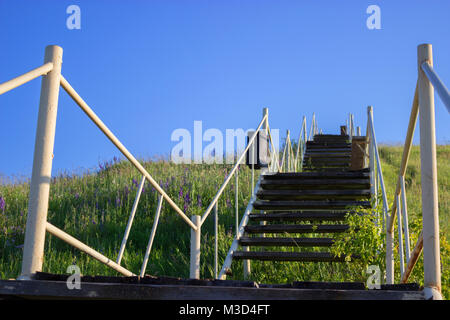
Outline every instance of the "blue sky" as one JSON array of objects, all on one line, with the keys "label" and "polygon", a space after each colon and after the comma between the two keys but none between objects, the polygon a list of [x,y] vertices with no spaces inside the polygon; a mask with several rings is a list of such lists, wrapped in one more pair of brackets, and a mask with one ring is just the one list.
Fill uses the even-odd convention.
[{"label": "blue sky", "polygon": [[[281,1],[249,0],[206,1],[188,0],[142,1],[132,0],[46,1],[0,0],[0,83],[42,64],[45,45],[56,44],[64,48],[62,74],[135,156],[146,158],[156,155],[168,155],[175,143],[170,141],[171,132],[179,127],[193,130],[193,120],[203,120],[203,129],[254,128],[260,120],[263,106],[269,108],[271,128],[290,129],[293,136],[297,137],[303,114],[310,121],[314,111],[323,133],[337,133],[350,111],[354,114],[356,123],[366,130],[366,105],[373,105],[378,142],[399,143],[404,142],[417,75],[416,56],[417,44],[433,43],[435,69],[448,87],[450,83],[449,1]],[[30,176],[39,101],[40,79],[0,96],[0,174],[11,176]],[[120,154],[62,90],[59,102],[53,168],[53,173],[91,168]],[[436,96],[436,133],[439,144],[450,142],[449,116],[441,101]],[[81,30],[69,30],[66,26],[66,8],[73,3],[81,7]],[[381,8],[381,30],[368,30],[366,8],[373,3]]]}]

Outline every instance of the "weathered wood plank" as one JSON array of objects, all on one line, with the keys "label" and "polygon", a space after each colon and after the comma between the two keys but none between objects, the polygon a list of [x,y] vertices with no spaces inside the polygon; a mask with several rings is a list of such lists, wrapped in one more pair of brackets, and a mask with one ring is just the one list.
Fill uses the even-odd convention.
[{"label": "weathered wood plank", "polygon": [[340,179],[344,178],[348,179],[355,178],[369,178],[370,171],[366,167],[365,169],[352,171],[340,172],[307,172],[285,173],[267,174],[263,176],[263,180],[275,180],[296,179],[332,179],[332,178],[336,179]]},{"label": "weathered wood plank", "polygon": [[354,213],[354,212],[350,210],[346,212],[318,212],[314,211],[306,212],[271,212],[263,214],[253,213],[249,215],[249,219],[253,221],[341,221],[345,220],[347,212]]},{"label": "weathered wood plank", "polygon": [[271,237],[241,237],[239,240],[239,244],[242,246],[279,246],[302,247],[329,247],[333,245],[334,241],[332,238],[311,238],[305,237],[297,238],[299,237],[293,238],[281,237],[277,238]]},{"label": "weathered wood plank", "polygon": [[327,189],[339,187],[342,188],[370,188],[370,181],[367,179],[325,179],[287,179],[283,180],[273,179],[267,179],[263,178],[260,185],[265,189],[302,189],[311,188],[312,186],[321,188],[322,189]]},{"label": "weathered wood plank", "polygon": [[346,199],[351,200],[362,199],[366,199],[370,197],[370,189],[348,189],[344,190],[340,189],[332,190],[303,190],[267,190],[261,189],[257,194],[258,199],[263,200],[307,200],[330,199],[334,199],[339,200]]},{"label": "weathered wood plank", "polygon": [[313,209],[342,209],[354,207],[359,207],[370,208],[371,206],[370,201],[352,201],[348,200],[336,201],[284,201],[280,200],[266,201],[258,200],[254,202],[253,208],[260,210],[290,210]]},{"label": "weathered wood plank", "polygon": [[274,261],[290,261],[313,262],[345,262],[345,257],[337,257],[330,253],[326,252],[285,252],[263,251],[259,252],[249,251],[235,251],[233,254],[233,259],[241,260],[245,259],[246,260]]},{"label": "weathered wood plank", "polygon": [[51,281],[35,281],[0,280],[0,297],[25,297],[31,299],[49,298],[54,299],[85,299],[92,300],[96,299],[113,300],[227,300],[348,300],[424,300],[424,295],[422,291],[365,290],[333,290],[282,288],[247,288],[200,286],[154,285],[120,284],[100,283],[81,283],[81,290],[69,290],[65,282]]},{"label": "weathered wood plank", "polygon": [[349,226],[344,224],[327,224],[315,225],[307,224],[271,224],[269,225],[249,225],[245,226],[245,232],[254,234],[257,233],[340,233],[348,231]]}]

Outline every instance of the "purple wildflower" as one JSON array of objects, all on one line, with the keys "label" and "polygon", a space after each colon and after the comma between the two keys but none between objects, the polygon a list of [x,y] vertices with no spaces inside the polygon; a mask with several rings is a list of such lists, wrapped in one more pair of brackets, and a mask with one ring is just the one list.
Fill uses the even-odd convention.
[{"label": "purple wildflower", "polygon": [[121,200],[117,195],[116,199],[116,203],[115,201],[116,207],[120,207],[121,205]]},{"label": "purple wildflower", "polygon": [[197,195],[197,204],[200,209],[202,206],[202,200],[200,195]]},{"label": "purple wildflower", "polygon": [[0,196],[0,210],[3,211],[5,210],[5,207],[6,203],[4,198]]},{"label": "purple wildflower", "polygon": [[138,187],[138,183],[136,179],[133,178],[132,181],[133,185],[137,188]]},{"label": "purple wildflower", "polygon": [[183,196],[183,189],[184,188],[180,187],[179,194],[179,198],[180,200]]}]

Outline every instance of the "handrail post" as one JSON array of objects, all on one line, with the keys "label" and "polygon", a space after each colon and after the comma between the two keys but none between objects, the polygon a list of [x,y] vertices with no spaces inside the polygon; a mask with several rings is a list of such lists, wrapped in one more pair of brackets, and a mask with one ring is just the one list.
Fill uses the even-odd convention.
[{"label": "handrail post", "polygon": [[398,250],[400,262],[400,279],[402,278],[405,270],[404,259],[403,243],[402,222],[402,216],[400,213],[401,204],[400,203],[400,197],[401,196],[397,195],[395,197],[397,205],[398,211],[397,217],[398,229]]},{"label": "handrail post", "polygon": [[36,134],[32,174],[30,189],[28,211],[21,274],[20,279],[31,279],[35,273],[42,270],[44,251],[50,184],[57,113],[63,50],[58,46],[52,45],[45,48],[45,54],[44,63],[53,62],[53,69],[42,78],[41,91]]},{"label": "handrail post", "polygon": [[436,142],[435,131],[434,88],[422,69],[421,64],[426,61],[433,67],[432,47],[431,44],[423,44],[418,46],[418,79],[420,130],[421,183],[422,191],[423,238],[424,274],[424,291],[427,298],[442,299],[441,291],[440,250],[439,235],[438,191],[437,180]]},{"label": "handrail post", "polygon": [[405,241],[405,252],[406,262],[408,263],[410,259],[410,248],[409,229],[408,216],[407,209],[406,192],[404,175],[400,177],[401,181],[401,188],[402,206],[403,225]]},{"label": "handrail post", "polygon": [[197,215],[192,215],[191,220],[198,230],[191,229],[191,236],[190,257],[190,279],[200,279],[200,254],[201,232],[201,216]]},{"label": "handrail post", "polygon": [[368,116],[367,129],[367,134],[369,137],[369,160],[370,176],[371,194],[373,199],[374,197],[375,201],[375,208],[377,205],[377,198],[375,186],[375,177],[374,173],[375,158],[374,149],[373,138],[371,134],[371,130],[369,129],[370,123],[370,119],[373,119],[373,110],[372,106],[368,106],[367,109]]},{"label": "handrail post", "polygon": [[218,204],[217,201],[214,207],[214,229],[215,239],[214,237],[215,243],[214,264],[214,278],[217,279],[218,279]]}]

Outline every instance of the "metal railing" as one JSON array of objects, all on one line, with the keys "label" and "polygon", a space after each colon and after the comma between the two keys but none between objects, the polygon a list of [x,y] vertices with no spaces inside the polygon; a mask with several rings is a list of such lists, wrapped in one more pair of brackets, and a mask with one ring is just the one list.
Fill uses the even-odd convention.
[{"label": "metal railing", "polygon": [[[244,233],[244,229],[248,222],[249,216],[253,209],[253,205],[257,198],[257,193],[259,189],[261,180],[264,175],[276,172],[296,172],[298,169],[297,165],[298,161],[303,162],[303,157],[306,147],[307,136],[306,119],[304,116],[297,144],[297,150],[295,156],[290,138],[290,131],[287,130],[286,138],[281,163],[279,163],[278,154],[280,153],[276,149],[272,139],[271,133],[268,121],[263,127],[267,130],[271,147],[271,164],[269,164],[268,169],[262,170],[255,186],[251,192],[251,197],[238,226],[238,207],[236,204],[236,234],[231,245],[219,274],[216,278],[225,279],[232,263],[232,258],[233,254],[237,249],[239,245],[239,240]],[[244,276],[246,279],[250,273],[250,260],[243,260]],[[310,130],[313,134],[317,134],[318,130],[314,114]],[[217,202],[217,195],[208,208],[212,208]],[[250,140],[246,149],[243,154],[243,156],[253,141]],[[216,257],[215,262],[217,266],[217,241],[216,244]],[[225,188],[228,178],[220,190]],[[243,247],[244,252],[248,250],[248,247]],[[264,109],[263,114],[268,113],[267,109]],[[217,227],[215,227],[216,236],[217,238]],[[236,189],[238,184],[236,179]],[[229,177],[233,174],[232,170]],[[215,221],[217,224],[217,217]]]},{"label": "metal railing", "polygon": [[[430,44],[423,44],[418,46],[418,78],[415,90],[396,188],[390,214],[386,198],[373,123],[372,107],[369,107],[368,118],[368,130],[370,146],[370,165],[372,192],[376,199],[376,188],[373,183],[377,183],[373,176],[374,168],[373,157],[374,153],[377,163],[377,170],[382,190],[386,237],[386,283],[394,284],[394,222],[397,214],[397,232],[398,250],[400,262],[400,282],[406,283],[423,250],[424,260],[424,292],[426,298],[442,299],[441,288],[438,200],[435,124],[434,112],[434,87],[447,109],[450,113],[450,93],[433,69],[432,48]],[[411,241],[409,231],[405,181],[405,176],[418,116],[420,117],[420,151],[421,173],[422,209],[422,230],[412,251],[409,246]]]},{"label": "metal railing", "polygon": [[[145,169],[101,120],[61,74],[62,56],[62,48],[55,46],[47,46],[45,52],[45,56],[43,65],[9,81],[0,84],[0,95],[43,75],[34,154],[32,176],[30,186],[29,206],[27,221],[21,274],[20,279],[29,279],[37,272],[42,270],[44,248],[45,232],[48,232],[82,251],[120,273],[131,277],[134,273],[121,266],[120,263],[125,249],[128,236],[138,204],[144,183],[148,181],[159,194],[158,207],[144,262],[142,266],[140,274],[144,275],[149,252],[151,247],[163,201],[164,199],[186,223],[195,231],[199,229],[174,202]],[[83,111],[143,176],[141,181],[128,222],[116,262],[112,260],[61,230],[47,221],[47,217],[53,149],[56,124],[56,114],[58,106],[58,98],[60,85]]]},{"label": "metal railing", "polygon": [[307,126],[306,117],[303,115],[303,119],[297,142],[296,151],[294,152],[290,135],[290,130],[287,129],[286,136],[280,167],[280,172],[298,172],[302,171],[304,156],[306,149],[306,145],[308,138],[313,139],[314,135],[318,134],[319,132],[315,115],[313,112],[310,130],[310,136],[308,136],[307,131]]},{"label": "metal railing", "polygon": [[[126,246],[144,184],[147,180],[159,194],[157,207],[151,232],[139,276],[144,276],[158,224],[163,202],[166,201],[175,211],[191,228],[191,237],[190,278],[200,278],[200,245],[201,227],[214,207],[215,209],[215,275],[217,279],[218,260],[217,237],[218,210],[217,203],[224,190],[235,174],[236,180],[236,234],[239,234],[238,221],[238,169],[250,147],[255,145],[257,134],[261,128],[269,134],[271,151],[271,162],[268,167],[280,170],[278,159],[278,151],[272,139],[268,121],[268,108],[263,109],[263,117],[249,141],[246,148],[238,158],[235,164],[203,215],[203,216],[194,215],[190,219],[175,203],[136,159],[102,121],[61,74],[62,56],[62,48],[55,46],[47,46],[45,52],[45,56],[43,65],[9,81],[0,84],[0,95],[43,75],[36,137],[26,230],[21,274],[19,279],[31,279],[34,274],[42,270],[45,236],[46,232],[50,233],[127,277],[135,274],[120,265]],[[47,217],[54,138],[56,126],[56,114],[58,106],[59,87],[64,89],[82,110],[142,175],[141,179],[123,237],[118,255],[115,261],[107,257],[48,222]],[[252,194],[256,194],[258,184],[254,185],[254,163],[252,163]],[[252,147],[253,159],[256,148]]]}]

